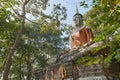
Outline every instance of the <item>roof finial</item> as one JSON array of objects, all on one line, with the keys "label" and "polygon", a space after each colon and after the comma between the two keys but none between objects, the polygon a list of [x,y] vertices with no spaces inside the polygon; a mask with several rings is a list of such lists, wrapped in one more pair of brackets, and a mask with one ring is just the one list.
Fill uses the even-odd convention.
[{"label": "roof finial", "polygon": [[76,13],[79,13],[77,5],[76,6]]}]

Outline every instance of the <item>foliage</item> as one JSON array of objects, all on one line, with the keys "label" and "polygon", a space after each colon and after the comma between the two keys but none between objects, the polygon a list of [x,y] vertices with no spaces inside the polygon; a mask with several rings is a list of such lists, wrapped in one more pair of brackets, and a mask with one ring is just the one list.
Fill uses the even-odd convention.
[{"label": "foliage", "polygon": [[77,60],[78,65],[79,64],[84,64],[82,65],[87,66],[93,64],[97,64],[101,62],[102,58],[101,57],[97,57],[93,58],[95,57],[86,56],[84,57],[83,57]]},{"label": "foliage", "polygon": [[108,5],[109,5],[111,9],[114,9],[117,3],[118,5],[119,1],[120,0],[100,0],[101,5],[104,7]]},{"label": "foliage", "polygon": [[[91,27],[94,34],[94,42],[102,41],[105,42],[105,45],[102,45],[104,46],[93,50],[93,52],[96,52],[103,48],[105,46],[109,46],[110,48],[110,52],[109,52],[107,57],[104,60],[104,61],[106,64],[111,62],[114,58],[115,59],[119,62],[120,62],[120,44],[119,46],[120,42],[120,35],[119,33],[120,29],[119,31],[120,25],[120,17],[119,19],[120,15],[120,3],[119,5],[120,1],[118,0],[93,0],[93,2],[92,9],[85,14],[84,16],[85,24],[86,26],[90,26]],[[93,59],[89,59],[88,63],[92,64],[94,63]],[[86,60],[82,60],[80,61],[84,61]],[[95,59],[98,60],[99,62],[99,59]],[[86,59],[85,57],[84,59]]]}]

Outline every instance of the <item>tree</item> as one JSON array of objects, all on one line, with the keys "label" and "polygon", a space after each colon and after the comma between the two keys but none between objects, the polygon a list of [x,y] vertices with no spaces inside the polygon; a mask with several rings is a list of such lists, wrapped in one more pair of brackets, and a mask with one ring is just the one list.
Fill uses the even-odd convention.
[{"label": "tree", "polygon": [[[4,62],[0,61],[3,64],[5,64],[5,61],[6,59],[9,64],[9,65],[7,69],[9,71],[10,68],[9,77],[11,79],[21,80],[27,77],[26,79],[28,80],[33,79],[33,70],[36,64],[38,67],[38,64],[41,68],[45,66],[45,63],[47,59],[46,55],[48,55],[50,56],[57,53],[58,52],[63,51],[64,47],[64,43],[63,45],[64,40],[62,37],[61,39],[62,31],[60,27],[61,25],[61,20],[64,20],[66,15],[66,9],[60,6],[61,5],[56,5],[54,6],[55,10],[53,11],[52,15],[46,15],[42,12],[36,9],[30,9],[30,4],[35,3],[33,4],[37,4],[38,3],[31,0],[29,2],[29,3],[19,1],[19,2],[12,0],[14,1],[9,1],[7,4],[4,0],[2,6],[4,9],[1,8],[1,12],[2,11],[8,15],[1,14],[3,13],[0,14],[3,18],[0,18],[0,20],[3,24],[2,27],[7,26],[7,28],[3,29],[1,28],[2,31],[0,37],[2,43],[1,48],[1,49],[4,48],[3,51],[1,50],[3,54],[0,54],[4,56],[5,57],[1,59],[4,60]],[[35,17],[39,17],[35,21],[29,20],[24,14],[24,20],[23,19],[23,15],[22,17],[19,11],[16,10],[19,10],[21,6],[20,4],[24,4],[22,3],[26,4],[25,7],[25,13],[32,13]],[[19,37],[17,45],[14,42],[16,36],[16,32],[19,31],[19,28],[21,25],[20,21],[23,20],[23,22],[25,19],[31,22],[32,22],[32,24],[27,22],[29,24],[24,25],[24,33],[22,33]],[[13,44],[15,44],[17,47],[14,46],[14,49],[11,54],[4,54],[5,52],[7,53],[12,45]],[[40,5],[42,8],[42,4],[45,3],[43,6],[44,9],[46,6],[47,1],[41,1],[41,4],[37,5],[38,6]],[[7,60],[6,58],[7,55],[12,55],[8,58],[11,60]],[[5,70],[3,75],[8,78],[8,76],[6,74]],[[11,8],[14,11],[12,12],[11,13]],[[2,77],[5,78],[2,80],[6,80],[6,78]],[[11,19],[11,15],[12,17],[14,19]],[[7,37],[4,39],[5,35]],[[55,13],[57,16],[54,16]],[[6,35],[6,33],[8,34],[10,35]],[[56,11],[57,13],[53,12]],[[3,20],[1,19],[6,18]],[[11,28],[8,27],[12,26]],[[40,15],[38,14],[39,12],[40,14]],[[55,17],[53,19],[53,16]],[[2,46],[3,44],[4,46],[4,47]],[[6,69],[6,68],[7,67],[3,68]],[[7,13],[9,12],[10,14]],[[63,13],[58,13],[61,12]],[[16,5],[17,3],[17,7]],[[8,44],[9,42],[9,46]],[[12,64],[10,64],[11,62]],[[12,65],[12,67],[10,66]],[[3,67],[5,66],[1,66]],[[3,7],[4,6],[6,7]],[[9,19],[11,20],[8,20]],[[4,20],[4,23],[3,22]],[[23,31],[23,28],[22,29]],[[5,44],[7,45],[4,45]],[[18,45],[20,46],[17,46]],[[2,72],[2,69],[1,70]]]},{"label": "tree", "polygon": [[22,8],[22,12],[21,16],[18,12],[17,15],[18,13],[19,17],[21,17],[21,28],[17,35],[16,39],[11,49],[10,50],[9,54],[8,55],[8,56],[4,70],[3,75],[3,80],[8,80],[8,77],[10,69],[12,62],[12,58],[14,54],[16,48],[22,35],[23,30],[25,25],[25,13],[26,15],[25,10],[25,8],[26,4],[31,0],[28,0],[24,2]]},{"label": "tree", "polygon": [[[8,56],[4,70],[3,75],[3,80],[7,80],[8,78],[8,76],[11,64],[12,64],[12,58],[14,54],[16,48],[22,35],[23,30],[25,22],[26,16],[25,17],[26,11],[26,7],[28,4],[28,2],[32,2],[30,3],[34,2],[29,0],[23,1],[19,0],[19,1],[12,0],[14,1],[8,1],[8,3],[7,3],[4,1],[2,1],[1,5],[3,6],[7,5],[10,6],[15,13],[21,20],[21,27],[20,31],[19,31],[15,41],[8,55]],[[21,8],[15,8],[17,9],[12,8],[14,7],[12,6],[16,4],[22,4],[21,7],[22,14],[21,12],[21,15],[19,11],[17,11]],[[38,1],[36,2],[41,2],[41,4],[43,4],[42,2],[44,2],[44,6],[46,5],[47,1],[48,0],[44,1]],[[17,6],[20,7],[20,5]]]},{"label": "tree", "polygon": [[[0,13],[1,11],[0,16],[0,45],[1,43],[0,48],[0,57],[1,55],[0,61],[1,64],[0,67],[1,74],[4,67],[6,59],[7,54],[9,49],[12,44],[12,40],[13,41],[15,37],[12,37],[16,35],[15,34],[14,30],[18,30],[17,26],[18,28],[18,25],[13,24],[16,22],[12,20],[11,21],[11,17],[13,14],[9,11],[5,9],[9,7],[5,6],[2,6],[0,9]],[[16,21],[17,24],[18,19],[15,19]]]}]

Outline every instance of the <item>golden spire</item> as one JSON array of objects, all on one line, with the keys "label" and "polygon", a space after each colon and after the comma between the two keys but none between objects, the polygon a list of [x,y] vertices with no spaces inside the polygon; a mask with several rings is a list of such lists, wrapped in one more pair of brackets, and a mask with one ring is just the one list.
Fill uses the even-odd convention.
[{"label": "golden spire", "polygon": [[76,6],[76,13],[79,13],[77,5]]}]

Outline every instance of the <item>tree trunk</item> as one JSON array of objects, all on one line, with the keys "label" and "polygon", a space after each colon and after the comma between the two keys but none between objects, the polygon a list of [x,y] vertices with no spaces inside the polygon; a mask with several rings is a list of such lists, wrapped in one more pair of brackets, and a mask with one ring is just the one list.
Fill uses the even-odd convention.
[{"label": "tree trunk", "polygon": [[25,6],[24,4],[22,8],[23,10],[21,23],[21,27],[20,30],[17,35],[16,39],[11,49],[10,50],[9,54],[8,55],[7,59],[4,70],[3,75],[3,80],[8,80],[8,77],[10,69],[12,62],[12,58],[16,49],[17,46],[21,38],[24,27],[25,23]]},{"label": "tree trunk", "polygon": [[31,65],[30,58],[30,54],[28,53],[27,57],[28,55],[27,65],[27,79],[25,80],[31,80]]}]

